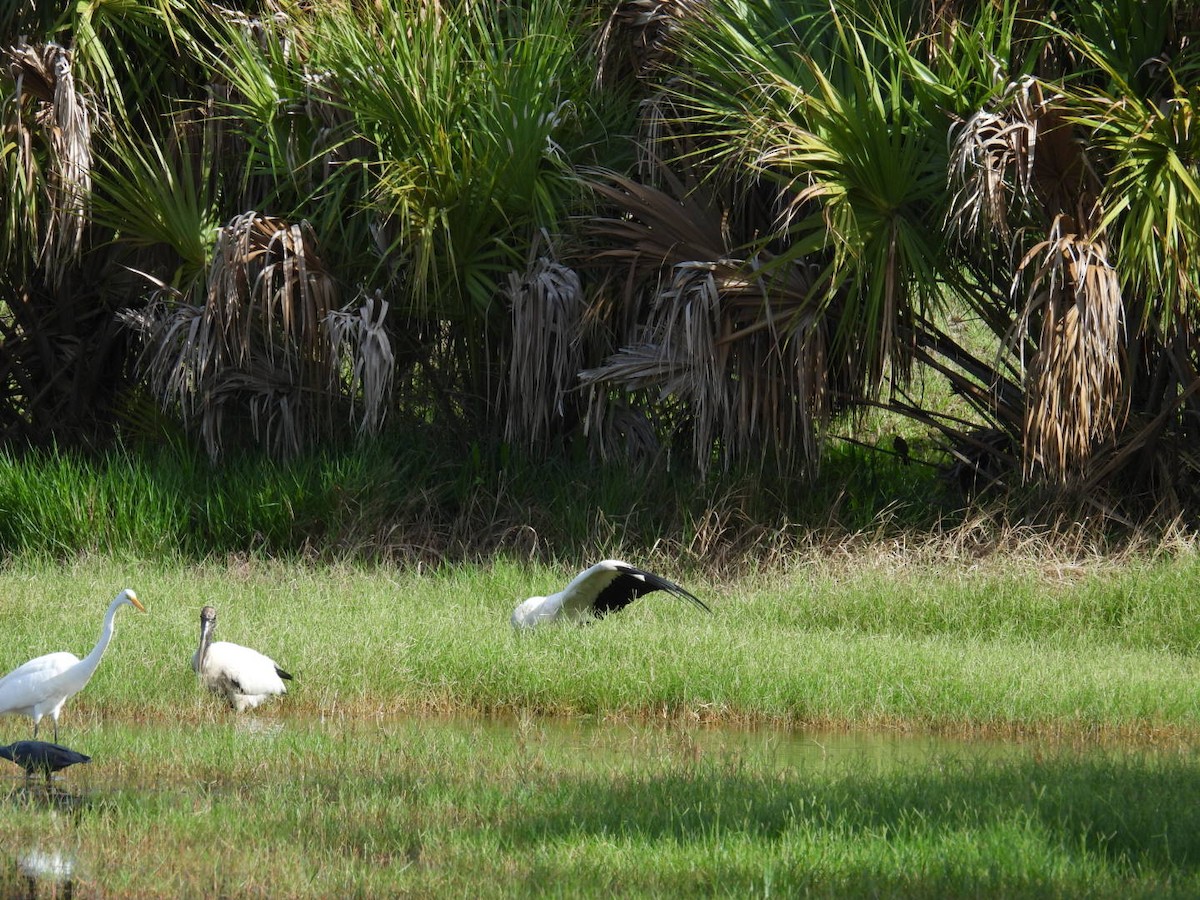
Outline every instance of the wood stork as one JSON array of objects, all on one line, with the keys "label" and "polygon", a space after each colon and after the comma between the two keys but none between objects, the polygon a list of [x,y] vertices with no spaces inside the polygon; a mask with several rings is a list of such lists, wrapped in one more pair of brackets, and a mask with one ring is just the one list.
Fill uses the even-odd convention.
[{"label": "wood stork", "polygon": [[55,743],[34,740],[32,741],[19,741],[6,746],[0,746],[0,758],[9,760],[25,769],[27,782],[34,772],[44,772],[48,783],[52,773],[78,763],[88,763],[91,757]]},{"label": "wood stork", "polygon": [[531,597],[516,606],[511,618],[512,626],[518,630],[533,628],[543,623],[563,619],[575,622],[584,622],[621,609],[643,594],[661,590],[686,600],[706,612],[711,612],[708,606],[691,593],[669,580],[621,561],[609,559],[596,564],[578,574],[563,590],[545,597],[539,596]]},{"label": "wood stork", "polygon": [[224,696],[231,707],[238,712],[253,708],[275,695],[286,694],[285,680],[291,680],[293,676],[280,668],[272,659],[253,649],[227,642],[211,642],[216,623],[216,609],[205,605],[200,614],[201,629],[199,646],[192,659],[192,667],[209,690]]},{"label": "wood stork", "polygon": [[114,617],[120,606],[131,605],[141,612],[146,611],[132,589],[125,589],[111,602],[105,615],[99,640],[89,654],[81,660],[69,651],[43,655],[27,662],[0,678],[0,714],[22,714],[32,717],[34,725],[33,735],[36,740],[41,719],[49,713],[53,721],[55,743],[58,738],[58,723],[60,712],[66,700],[84,688],[96,670],[114,633]]}]

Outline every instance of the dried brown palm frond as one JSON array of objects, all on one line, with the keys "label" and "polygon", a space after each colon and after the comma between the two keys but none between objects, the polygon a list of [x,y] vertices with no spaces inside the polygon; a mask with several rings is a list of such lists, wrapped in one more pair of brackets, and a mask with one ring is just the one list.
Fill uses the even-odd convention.
[{"label": "dried brown palm frond", "polygon": [[952,139],[949,179],[955,190],[946,220],[947,230],[964,241],[982,243],[993,235],[1008,241],[1016,224],[1032,221],[1040,228],[1048,228],[1057,217],[1067,214],[1081,230],[1093,221],[1100,184],[1060,95],[1047,96],[1040,82],[1030,76],[1008,86],[995,109],[979,110],[958,128]]},{"label": "dried brown palm frond", "polygon": [[[1124,416],[1124,301],[1107,242],[1097,235],[1100,186],[1060,96],[1047,94],[1036,79],[1026,78],[1009,86],[994,109],[979,111],[959,128],[952,144],[950,182],[957,187],[946,220],[947,231],[965,243],[986,245],[998,237],[1012,252],[1012,292],[1020,311],[1008,332],[1006,347],[1023,373],[1023,397],[997,402],[989,412],[981,401],[977,406],[1000,430],[1020,437],[1023,474],[1028,478],[1039,472],[1062,483],[1082,475],[1095,448],[1113,437]],[[1003,316],[991,316],[999,334]],[[1031,246],[1032,235],[1046,235]]]},{"label": "dried brown palm frond", "polygon": [[7,50],[10,75],[15,83],[16,112],[5,128],[15,133],[27,184],[33,185],[37,168],[29,126],[22,112],[27,97],[31,99],[33,123],[42,131],[47,146],[47,166],[43,175],[49,210],[41,247],[42,258],[51,284],[60,285],[67,269],[79,260],[82,249],[91,189],[91,140],[93,113],[92,106],[74,81],[70,51],[55,43],[35,46],[22,42]]},{"label": "dried brown palm frond", "polygon": [[361,306],[329,311],[324,322],[331,353],[329,374],[336,379],[344,378],[344,373],[349,370],[349,380],[343,389],[350,399],[352,412],[362,408],[357,427],[360,434],[376,434],[382,426],[391,401],[395,370],[395,357],[390,336],[385,325],[389,305],[378,292],[372,296],[364,297]]},{"label": "dried brown palm frond", "polygon": [[600,459],[619,459],[646,462],[658,457],[663,447],[659,435],[663,423],[656,423],[653,410],[630,401],[632,395],[624,394],[617,396],[611,396],[603,403],[592,402],[584,423],[584,432]]},{"label": "dried brown palm frond", "polygon": [[311,228],[248,212],[235,218],[219,235],[202,303],[193,303],[164,286],[146,309],[125,313],[123,319],[143,333],[146,346],[142,361],[149,385],[163,406],[177,409],[186,424],[197,427],[211,458],[221,455],[227,419],[249,418],[252,434],[276,457],[287,457],[337,427],[336,412],[345,407],[361,433],[375,431],[382,423],[390,399],[394,358],[385,325],[388,304],[373,296],[342,310],[334,307],[336,292],[332,276],[323,268]]},{"label": "dried brown palm frond", "polygon": [[315,236],[307,222],[294,224],[251,211],[236,217],[219,233],[207,279],[206,315],[211,320],[218,357],[236,365],[244,364],[254,352],[262,352],[272,364],[277,361],[299,375],[306,364],[322,364],[327,358],[327,348],[321,338],[321,323],[335,305],[336,291],[332,277],[326,272],[317,251]]},{"label": "dried brown palm frond", "polygon": [[1108,250],[1102,241],[1065,231],[1066,216],[1058,218],[1047,239],[1030,250],[1021,263],[1020,272],[1027,275],[1024,308],[1019,327],[1024,332],[1032,322],[1040,322],[1038,348],[1029,369],[1024,435],[1025,473],[1030,476],[1035,468],[1063,482],[1080,473],[1096,445],[1113,438],[1127,411],[1122,367],[1125,341],[1124,308],[1119,278],[1108,259]]},{"label": "dried brown palm frond", "polygon": [[608,18],[598,30],[595,39],[595,52],[597,57],[596,82],[599,86],[609,85],[628,77],[645,78],[651,75],[673,56],[670,46],[672,37],[679,29],[683,20],[703,4],[704,0],[623,0],[616,4]]},{"label": "dried brown palm frond", "polygon": [[505,294],[511,304],[512,338],[508,371],[505,434],[507,440],[526,444],[530,447],[543,446],[554,432],[554,422],[562,423],[565,417],[564,400],[574,388],[576,376],[583,364],[584,293],[578,274],[570,268],[543,255],[534,260],[525,274],[509,273]]},{"label": "dried brown palm frond", "polygon": [[723,227],[724,212],[710,195],[700,191],[690,191],[660,163],[667,184],[663,189],[639,183],[623,176],[594,169],[584,170],[585,184],[620,215],[592,220],[587,230],[598,239],[602,248],[595,255],[596,260],[625,270],[626,292],[622,299],[629,306],[634,305],[634,293],[647,278],[656,277],[659,271],[688,260],[714,260],[729,257],[728,238]]},{"label": "dried brown palm frond", "polygon": [[815,461],[815,421],[824,409],[823,332],[812,321],[799,328],[793,316],[788,334],[757,326],[768,298],[760,286],[746,280],[743,266],[728,260],[715,262],[688,261],[675,265],[673,282],[656,296],[650,317],[638,339],[607,358],[601,366],[579,373],[582,384],[593,387],[588,427],[593,434],[611,417],[607,408],[614,400],[612,389],[647,392],[654,403],[677,404],[690,432],[694,464],[701,473],[707,472],[716,455],[724,465],[751,459],[755,453],[776,453],[788,461],[803,464]]},{"label": "dried brown palm frond", "polygon": [[608,405],[623,403],[620,392],[640,391],[651,405],[669,409],[677,430],[690,435],[694,462],[705,473],[717,457],[725,466],[768,452],[802,464],[815,461],[816,424],[827,412],[825,332],[807,306],[811,286],[799,269],[788,269],[788,277],[758,275],[763,258],[738,259],[727,232],[727,217],[713,196],[701,190],[689,191],[667,171],[665,179],[681,197],[618,176],[593,174],[592,189],[625,215],[593,221],[590,231],[600,236],[605,248],[594,259],[623,272],[624,288],[614,302],[617,313],[600,317],[617,321],[618,350],[598,366],[581,373],[581,382],[591,388],[587,428],[603,448],[613,444],[599,430],[614,419]]},{"label": "dried brown palm frond", "polygon": [[1033,167],[1037,149],[1038,121],[1044,106],[1042,91],[1038,81],[1028,78],[1008,86],[998,110],[978,110],[953,133],[949,176],[952,185],[957,185],[947,218],[947,230],[965,242],[978,242],[982,236],[996,235],[1006,242],[1012,235],[1010,209],[1015,199],[1021,207],[1030,200],[1033,181]]}]

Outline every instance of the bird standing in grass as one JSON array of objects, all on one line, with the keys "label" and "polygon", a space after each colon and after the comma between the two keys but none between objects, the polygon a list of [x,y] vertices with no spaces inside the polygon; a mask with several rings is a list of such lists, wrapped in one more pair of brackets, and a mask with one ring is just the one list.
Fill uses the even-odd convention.
[{"label": "bird standing in grass", "polygon": [[551,595],[530,597],[517,606],[511,617],[513,627],[519,629],[533,628],[543,623],[563,619],[574,622],[585,622],[621,609],[643,594],[661,590],[686,600],[706,612],[712,612],[702,601],[678,585],[661,577],[618,560],[604,560],[579,573],[564,589]]},{"label": "bird standing in grass", "polygon": [[43,772],[48,783],[52,773],[78,763],[88,763],[91,757],[58,744],[35,740],[33,741],[19,741],[6,746],[0,746],[0,758],[7,759],[22,767],[26,772],[26,783],[35,772]]},{"label": "bird standing in grass", "polygon": [[47,714],[51,716],[54,726],[54,741],[58,740],[58,722],[61,709],[66,700],[84,688],[97,668],[114,632],[114,616],[122,605],[131,605],[140,611],[146,611],[132,589],[125,589],[111,602],[105,615],[100,638],[90,653],[82,660],[68,652],[51,653],[26,662],[0,679],[0,714],[22,714],[31,717],[34,723],[33,735],[36,740],[41,719]]},{"label": "bird standing in grass", "polygon": [[200,621],[201,627],[199,646],[192,659],[192,667],[209,690],[224,696],[233,710],[240,712],[257,706],[273,696],[286,693],[285,680],[291,680],[293,676],[280,668],[272,659],[257,651],[240,645],[227,642],[211,642],[216,623],[216,609],[206,605],[201,611]]}]

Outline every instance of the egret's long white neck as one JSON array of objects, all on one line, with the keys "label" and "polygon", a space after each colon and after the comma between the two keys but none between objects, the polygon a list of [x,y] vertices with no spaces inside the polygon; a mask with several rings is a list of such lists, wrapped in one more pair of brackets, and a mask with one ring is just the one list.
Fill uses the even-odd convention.
[{"label": "egret's long white neck", "polygon": [[112,601],[105,615],[100,636],[96,644],[87,656],[70,669],[77,678],[81,676],[85,684],[97,668],[108,645],[114,633],[114,620],[117,609],[125,602],[125,595],[121,594]]}]

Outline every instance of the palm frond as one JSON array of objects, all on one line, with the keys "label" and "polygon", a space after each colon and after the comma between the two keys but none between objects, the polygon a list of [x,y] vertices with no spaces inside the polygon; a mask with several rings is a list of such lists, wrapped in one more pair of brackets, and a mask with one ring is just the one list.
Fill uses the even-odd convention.
[{"label": "palm frond", "polygon": [[1152,100],[1094,94],[1084,96],[1079,121],[1099,130],[1099,146],[1112,155],[1114,162],[1101,199],[1104,215],[1101,225],[1120,249],[1122,276],[1129,291],[1136,296],[1155,299],[1143,306],[1138,325],[1168,336],[1200,306],[1200,206],[1200,177],[1195,166],[1200,157],[1200,87],[1176,84],[1168,96]]},{"label": "palm frond", "polygon": [[1026,274],[1023,331],[1031,320],[1041,320],[1037,354],[1031,362],[1026,413],[1024,459],[1027,476],[1037,468],[1062,482],[1081,472],[1096,446],[1113,438],[1128,409],[1122,366],[1125,339],[1123,299],[1118,276],[1109,262],[1105,244],[1065,230],[1066,216],[1057,221],[1046,240],[1032,248],[1019,267]]},{"label": "palm frond", "polygon": [[597,32],[594,43],[597,60],[596,83],[600,86],[612,85],[629,77],[650,78],[673,53],[672,43],[683,21],[706,0],[624,0],[616,4]]},{"label": "palm frond", "polygon": [[390,362],[390,351],[379,315],[368,305],[358,312],[361,322],[355,327],[336,315],[334,280],[322,265],[314,235],[306,222],[293,224],[250,211],[235,218],[219,232],[201,302],[192,302],[161,282],[157,298],[146,309],[125,312],[124,320],[142,332],[146,343],[143,363],[154,392],[165,407],[177,406],[186,423],[195,423],[211,458],[221,455],[225,419],[237,412],[248,413],[254,432],[275,456],[290,456],[311,442],[330,423],[331,401],[337,394],[346,340],[354,329],[359,343],[352,381],[355,391],[365,389],[365,428],[378,426],[389,383],[378,370]]},{"label": "palm frond", "polygon": [[1033,183],[1033,165],[1037,148],[1037,117],[1044,103],[1040,85],[1036,80],[1028,78],[1008,86],[997,110],[979,109],[951,133],[950,183],[955,190],[947,216],[946,229],[963,242],[982,243],[995,239],[1005,244],[1011,239],[1013,223],[1010,208],[1014,201],[1021,207],[1028,205]]},{"label": "palm frond", "polygon": [[565,415],[564,400],[575,387],[575,380],[583,362],[584,295],[580,278],[575,271],[548,257],[539,256],[525,273],[510,273],[506,293],[512,312],[512,342],[508,373],[505,434],[507,440],[523,443],[530,447],[545,446],[554,433],[553,422],[563,422]]},{"label": "palm frond", "polygon": [[329,375],[345,383],[345,371],[349,371],[348,383],[331,385],[331,389],[349,397],[352,414],[358,417],[357,430],[360,435],[375,435],[382,428],[391,404],[395,372],[395,356],[390,335],[386,325],[389,303],[378,293],[363,298],[360,306],[330,311],[325,317],[325,328],[330,345]]},{"label": "palm frond", "polygon": [[[23,42],[8,50],[11,73],[16,83],[16,104],[21,107],[26,96],[31,99],[33,122],[45,143],[47,160],[41,183],[47,195],[49,211],[44,227],[41,252],[51,284],[61,284],[67,270],[78,261],[82,252],[92,187],[92,124],[94,113],[90,103],[75,84],[72,68],[72,54],[65,48],[53,42],[37,47]],[[30,158],[34,152],[29,123],[18,111],[9,125],[18,138],[16,146]],[[37,164],[28,157],[20,163],[27,185],[31,182]]]},{"label": "palm frond", "polygon": [[170,282],[186,291],[192,280],[203,276],[209,262],[208,255],[215,243],[219,227],[211,155],[202,148],[194,148],[185,141],[175,141],[175,152],[163,146],[147,126],[136,141],[121,130],[103,139],[104,152],[95,171],[96,191],[93,204],[92,222],[109,227],[122,243],[137,248],[165,245],[173,250],[179,259],[178,270]]}]

